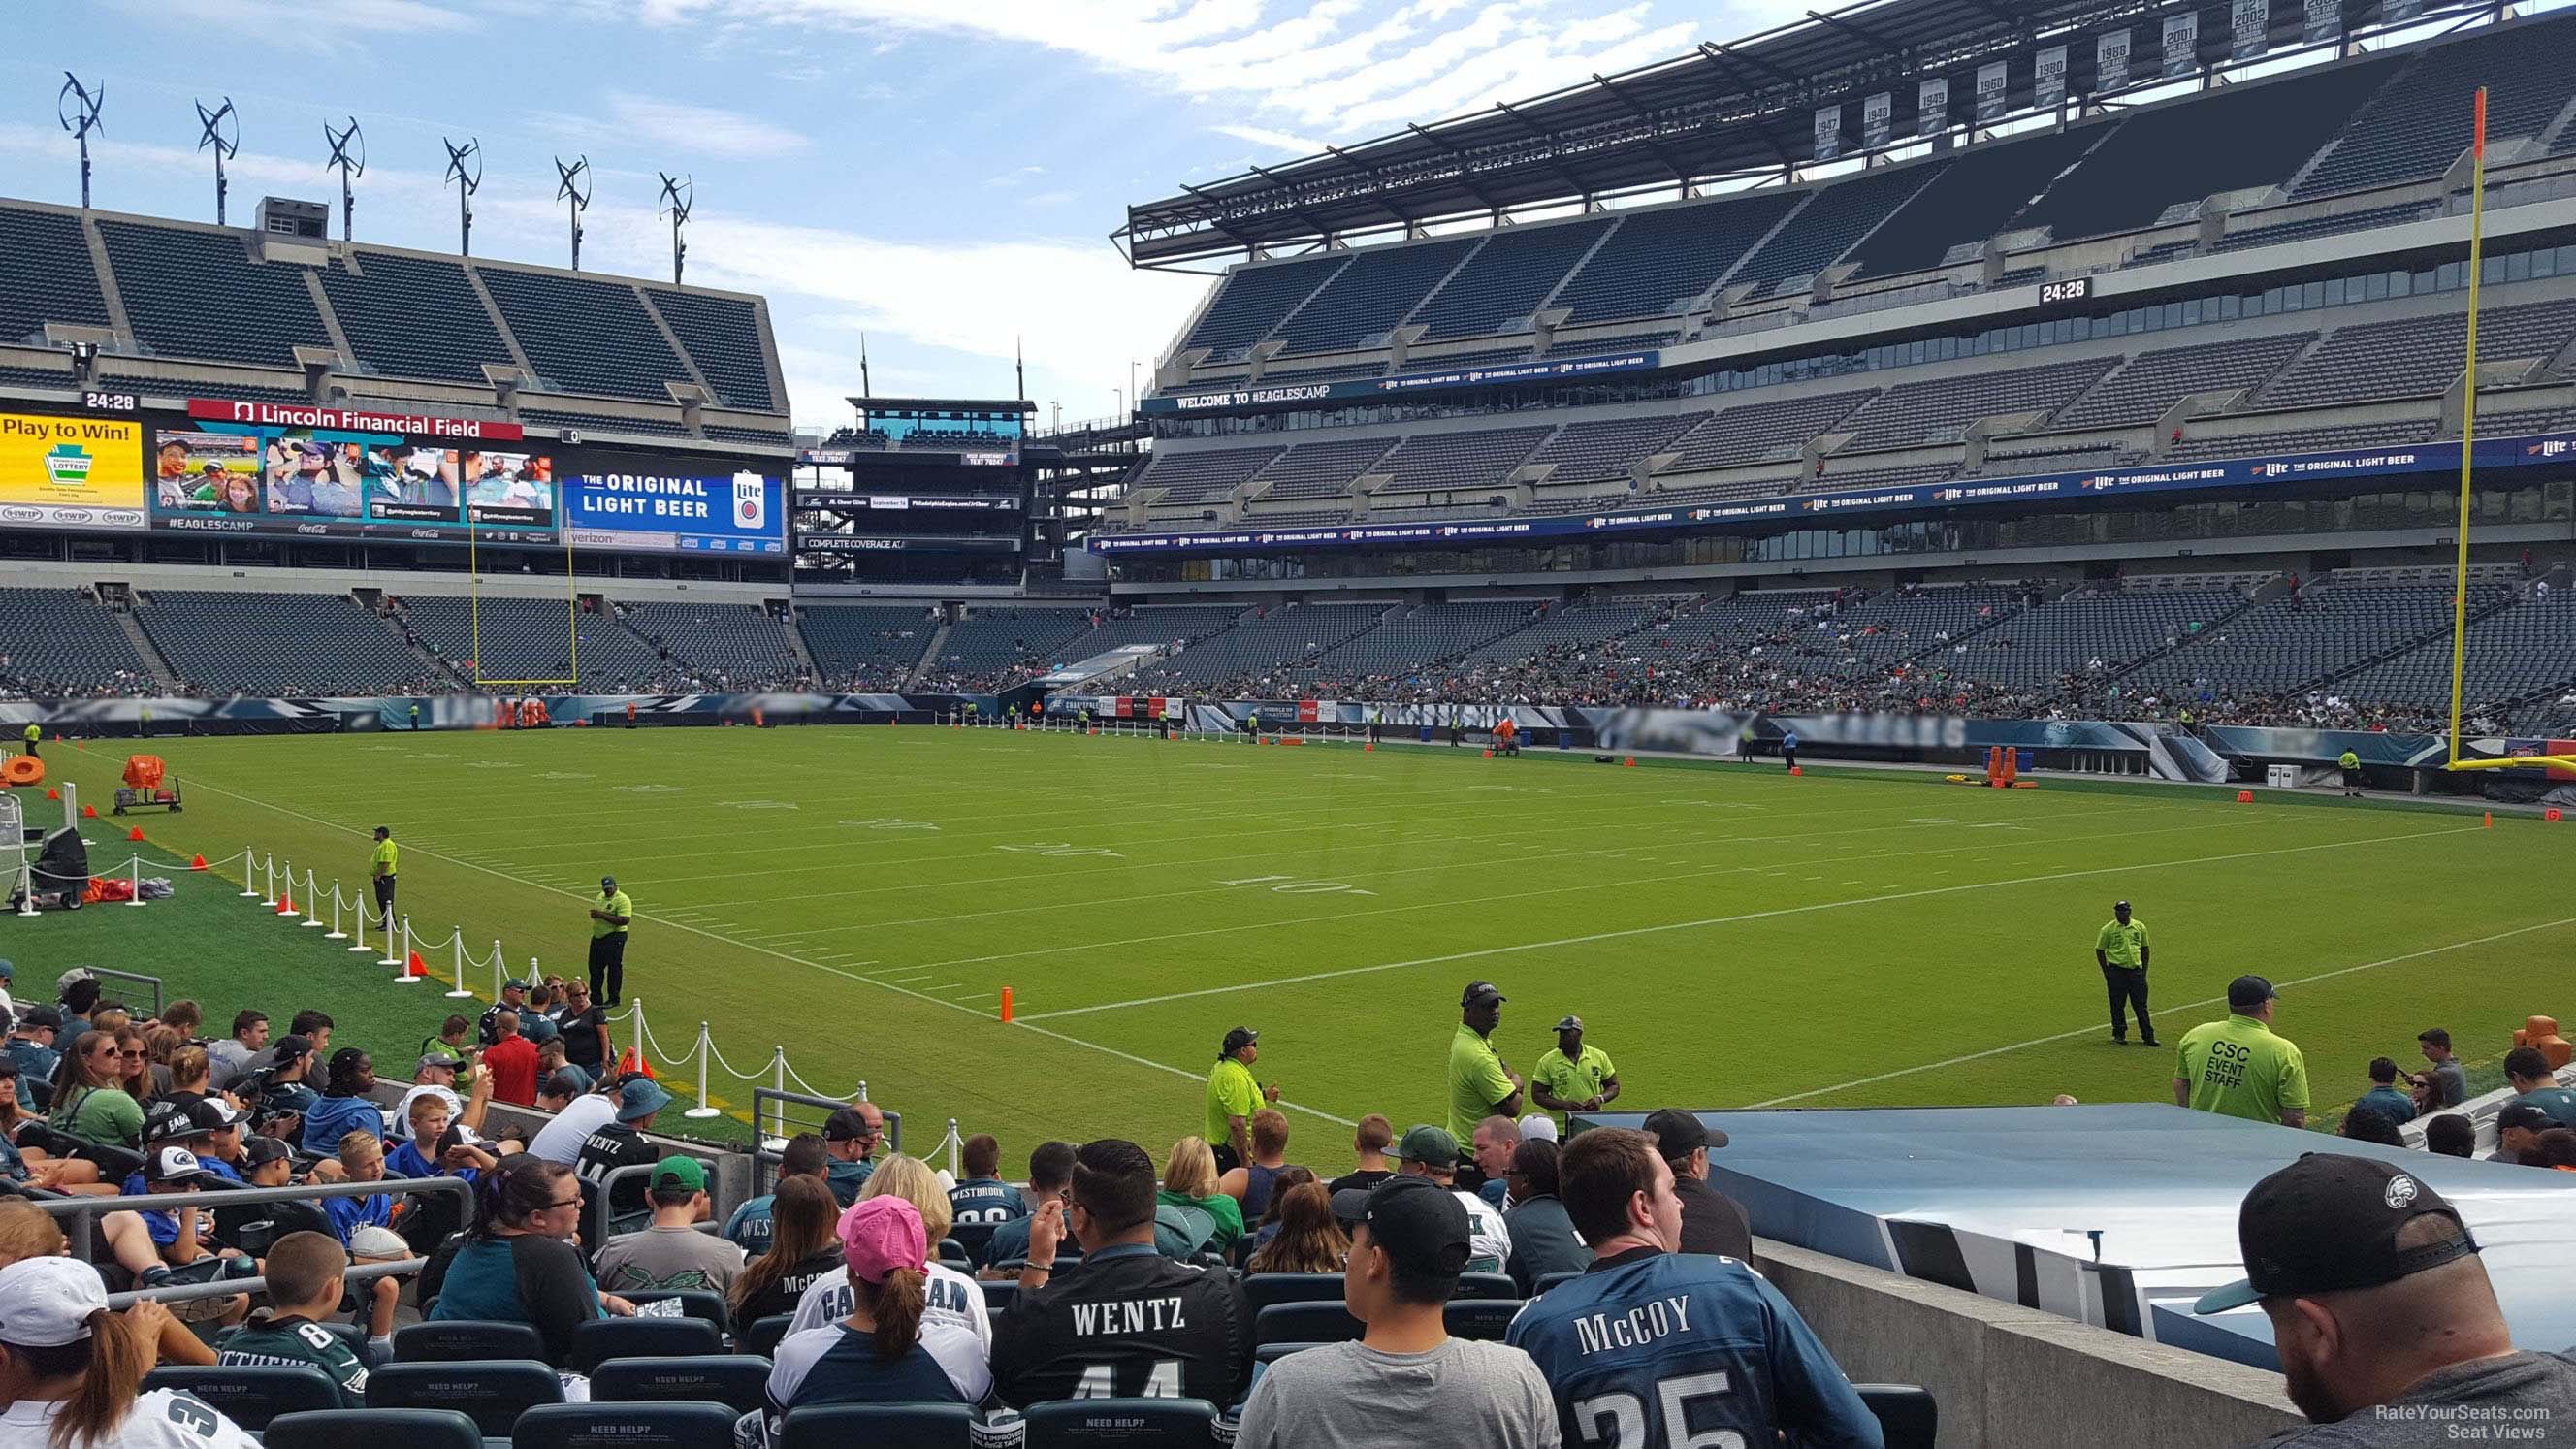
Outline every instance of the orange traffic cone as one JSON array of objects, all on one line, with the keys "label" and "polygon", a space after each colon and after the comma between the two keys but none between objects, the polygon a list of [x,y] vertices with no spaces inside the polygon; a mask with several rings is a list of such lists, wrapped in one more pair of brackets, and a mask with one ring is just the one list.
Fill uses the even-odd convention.
[{"label": "orange traffic cone", "polygon": [[2236,803],[2252,803],[2254,799],[2253,793],[2249,790],[2240,790],[2236,797]]},{"label": "orange traffic cone", "polygon": [[60,801],[60,792],[58,788],[49,788],[46,793],[45,800],[52,801]]},{"label": "orange traffic cone", "polygon": [[1482,757],[1488,759],[1493,758],[1494,754],[1493,750],[1489,748],[1482,751]]},{"label": "orange traffic cone", "polygon": [[189,870],[201,872],[209,869],[206,861],[202,854],[196,854],[192,858]]},{"label": "orange traffic cone", "polygon": [[2493,825],[2493,818],[2491,810],[2484,813],[2484,828],[2492,829]]},{"label": "orange traffic cone", "polygon": [[282,895],[276,914],[283,916],[291,916],[299,913],[292,899],[291,888]]},{"label": "orange traffic cone", "polygon": [[1630,768],[1636,767],[1637,762],[1635,757],[1625,757],[1623,761],[1623,767]]},{"label": "orange traffic cone", "polygon": [[145,838],[144,833],[139,826],[130,827],[128,839],[131,842],[142,842]]},{"label": "orange traffic cone", "polygon": [[1787,773],[1794,777],[1802,777],[1803,773],[1803,767],[1792,765]]},{"label": "orange traffic cone", "polygon": [[1014,996],[1012,988],[1006,986],[1001,989],[1000,998],[1000,1020],[1007,1024],[1014,1020]]},{"label": "orange traffic cone", "polygon": [[1369,742],[1364,744],[1364,752],[1373,752],[1375,747],[1375,742]]},{"label": "orange traffic cone", "polygon": [[84,819],[93,819],[98,817],[94,805],[84,805],[82,808],[82,814]]},{"label": "orange traffic cone", "polygon": [[409,953],[405,971],[407,977],[424,977],[428,974],[426,966],[420,953],[416,950]]}]

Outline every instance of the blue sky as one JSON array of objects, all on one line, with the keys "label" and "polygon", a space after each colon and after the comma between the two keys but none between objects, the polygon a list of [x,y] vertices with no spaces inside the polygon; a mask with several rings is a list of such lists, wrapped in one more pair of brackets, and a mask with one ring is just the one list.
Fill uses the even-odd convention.
[{"label": "blue sky", "polygon": [[667,277],[668,229],[654,218],[657,167],[696,179],[688,280],[758,292],[770,298],[799,423],[845,423],[863,330],[880,392],[1008,396],[1015,334],[1026,341],[1030,398],[1070,419],[1108,415],[1209,284],[1201,278],[1129,271],[1106,240],[1130,203],[1237,170],[1557,87],[1744,34],[1800,11],[1770,0],[951,0],[20,0],[0,74],[0,195],[74,203],[78,167],[53,110],[63,69],[107,85],[106,136],[93,142],[95,205],[211,221],[214,186],[190,102],[230,95],[243,119],[230,203],[238,225],[271,193],[338,202],[321,130],[353,113],[365,126],[370,170],[358,184],[358,239],[453,251],[457,224],[440,138],[478,136],[488,159],[473,232],[476,254],[562,266],[569,248],[551,158],[588,154],[597,180],[582,252],[586,268]]}]

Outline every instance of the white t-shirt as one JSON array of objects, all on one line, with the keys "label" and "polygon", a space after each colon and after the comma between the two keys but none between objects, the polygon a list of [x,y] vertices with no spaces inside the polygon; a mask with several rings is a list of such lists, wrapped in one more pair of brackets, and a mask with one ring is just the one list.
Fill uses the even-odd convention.
[{"label": "white t-shirt", "polygon": [[[992,1339],[989,1309],[979,1284],[954,1268],[934,1262],[927,1266],[923,1322],[926,1339],[931,1325],[948,1324],[971,1334],[978,1348],[989,1355]],[[833,1273],[817,1279],[802,1294],[788,1330],[791,1336],[844,1319],[853,1311],[854,1300],[846,1273]]]},{"label": "white t-shirt", "polygon": [[1508,1263],[1511,1252],[1510,1236],[1503,1215],[1492,1205],[1473,1192],[1453,1191],[1453,1195],[1466,1207],[1471,1225],[1470,1261],[1489,1258],[1499,1263]]},{"label": "white t-shirt", "polygon": [[614,1120],[618,1099],[607,1095],[589,1094],[575,1100],[537,1133],[526,1149],[530,1155],[569,1166],[576,1164],[584,1141],[594,1132]]},{"label": "white t-shirt", "polygon": [[[220,1413],[192,1396],[165,1389],[141,1393],[122,1425],[96,1441],[96,1449],[258,1449],[257,1441]],[[48,1449],[54,1420],[65,1406],[63,1401],[39,1402],[19,1400],[0,1414],[0,1449]]]},{"label": "white t-shirt", "polygon": [[451,1124],[464,1114],[464,1102],[450,1087],[431,1084],[422,1084],[411,1087],[387,1115],[387,1136],[394,1141],[409,1140],[411,1133],[409,1112],[415,1100],[424,1095],[435,1095],[447,1103]]}]

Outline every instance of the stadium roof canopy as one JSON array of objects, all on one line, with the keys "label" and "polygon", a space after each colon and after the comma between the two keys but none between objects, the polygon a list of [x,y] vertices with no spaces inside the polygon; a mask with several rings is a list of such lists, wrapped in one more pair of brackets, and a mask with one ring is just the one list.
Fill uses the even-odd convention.
[{"label": "stadium roof canopy", "polygon": [[[2032,64],[2040,50],[2066,45],[2066,91],[2090,101],[2177,83],[2160,67],[2163,21],[2199,11],[2196,55],[2203,70],[2255,59],[2236,54],[2228,4],[2191,0],[1861,0],[1730,44],[1705,43],[1689,54],[1536,97],[1241,174],[1129,208],[1127,224],[1111,237],[1137,266],[1168,266],[1540,206],[1733,177],[1786,173],[1815,159],[1816,108],[1889,93],[1892,145],[1917,144],[1918,81],[1952,77],[1950,123],[1966,115],[1978,69],[2004,61],[2010,84],[2004,114],[1980,121],[1989,125],[2035,110]],[[2312,41],[2306,0],[2269,0],[2263,60],[2306,49],[2330,60],[2339,41],[2403,25],[2494,13],[2482,3],[2412,4],[2410,0],[2319,0],[2339,13],[2341,38]],[[2094,37],[2130,31],[2135,60],[2123,85],[2100,85]]]}]

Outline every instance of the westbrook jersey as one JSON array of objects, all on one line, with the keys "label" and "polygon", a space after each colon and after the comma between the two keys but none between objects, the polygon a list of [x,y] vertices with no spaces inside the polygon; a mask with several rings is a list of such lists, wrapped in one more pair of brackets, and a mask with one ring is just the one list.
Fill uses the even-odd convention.
[{"label": "westbrook jersey", "polygon": [[1748,1449],[1776,1444],[1781,1430],[1812,1449],[1883,1449],[1880,1426],[1826,1350],[1783,1296],[1745,1264],[1732,1259],[1645,1251],[1621,1255],[1532,1301],[1510,1324],[1505,1341],[1529,1353],[1552,1388],[1568,1449]]}]

